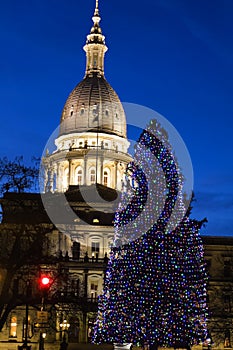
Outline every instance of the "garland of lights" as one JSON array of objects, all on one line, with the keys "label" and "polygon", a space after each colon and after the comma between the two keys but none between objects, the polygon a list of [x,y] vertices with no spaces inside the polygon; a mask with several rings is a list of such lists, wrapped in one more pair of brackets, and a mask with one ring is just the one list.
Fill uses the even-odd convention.
[{"label": "garland of lights", "polygon": [[[186,347],[203,342],[207,338],[206,319],[207,315],[206,300],[206,289],[207,277],[203,255],[203,248],[199,232],[200,223],[185,215],[182,221],[172,230],[168,229],[170,216],[176,203],[179,210],[183,211],[183,199],[179,191],[182,185],[174,157],[165,132],[156,121],[152,120],[147,130],[142,133],[135,154],[134,163],[129,164],[130,176],[134,178],[138,186],[127,190],[122,196],[120,206],[115,218],[115,228],[117,236],[121,238],[127,234],[127,225],[137,218],[138,222],[134,228],[137,232],[154,214],[154,210],[158,206],[159,196],[163,195],[164,189],[161,185],[162,177],[166,177],[166,198],[164,206],[156,222],[146,232],[142,231],[138,238],[120,247],[116,246],[112,249],[106,274],[103,295],[99,298],[98,313],[93,338],[94,343],[133,343],[141,346],[145,344],[171,347]],[[139,215],[147,200],[147,206],[147,216]],[[150,179],[156,179],[155,183],[149,186],[145,174],[149,174]],[[162,170],[162,176],[157,167],[158,163]],[[130,196],[132,200],[128,202]]]}]

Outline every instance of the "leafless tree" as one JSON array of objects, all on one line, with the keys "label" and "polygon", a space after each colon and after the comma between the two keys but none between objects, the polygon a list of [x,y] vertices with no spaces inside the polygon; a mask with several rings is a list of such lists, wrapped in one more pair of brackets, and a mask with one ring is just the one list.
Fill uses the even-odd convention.
[{"label": "leafless tree", "polygon": [[19,193],[24,192],[36,191],[38,187],[37,182],[38,184],[39,166],[39,160],[35,158],[32,159],[31,165],[26,165],[22,156],[18,156],[14,160],[10,160],[6,157],[0,158],[0,191],[1,193],[10,191],[14,191]]}]

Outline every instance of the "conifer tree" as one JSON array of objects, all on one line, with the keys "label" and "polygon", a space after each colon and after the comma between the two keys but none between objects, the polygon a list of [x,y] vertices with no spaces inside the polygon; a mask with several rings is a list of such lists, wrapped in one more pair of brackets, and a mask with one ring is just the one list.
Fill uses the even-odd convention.
[{"label": "conifer tree", "polygon": [[206,319],[207,315],[206,298],[206,289],[207,277],[204,260],[202,243],[199,231],[202,223],[189,217],[190,211],[185,209],[184,200],[182,193],[183,179],[175,157],[169,144],[167,134],[156,120],[152,120],[146,130],[143,131],[135,150],[134,161],[128,165],[128,182],[115,217],[115,238],[107,269],[103,292],[99,300],[98,314],[94,332],[93,341],[97,343],[109,342],[123,344],[129,343],[142,345],[174,347],[187,347],[205,341],[207,337]]}]

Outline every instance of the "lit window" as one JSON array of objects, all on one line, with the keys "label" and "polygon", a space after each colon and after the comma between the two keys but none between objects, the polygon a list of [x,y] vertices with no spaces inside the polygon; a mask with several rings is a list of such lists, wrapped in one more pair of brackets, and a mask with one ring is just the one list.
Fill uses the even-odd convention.
[{"label": "lit window", "polygon": [[98,295],[98,283],[96,282],[92,282],[91,285],[91,300],[96,300]]},{"label": "lit window", "polygon": [[78,185],[82,185],[83,183],[83,171],[81,167],[77,167],[76,170],[76,175],[77,183]]},{"label": "lit window", "polygon": [[99,242],[92,242],[92,253],[99,253],[100,247],[100,246]]},{"label": "lit window", "polygon": [[230,330],[227,329],[225,332],[224,349],[225,348],[231,348],[231,343],[230,334]]},{"label": "lit window", "polygon": [[107,169],[105,169],[103,175],[103,182],[104,186],[109,186],[109,170]]},{"label": "lit window", "polygon": [[28,327],[27,327],[26,326],[26,319],[23,320],[23,337],[25,340],[26,332],[26,328],[27,328],[27,332],[27,337],[31,338],[32,337],[32,333],[31,320],[30,316],[28,316]]},{"label": "lit window", "polygon": [[78,172],[77,181],[79,185],[82,183],[82,170],[79,170]]},{"label": "lit window", "polygon": [[11,316],[10,331],[9,337],[13,337],[13,338],[17,337],[17,317],[13,316],[12,318]]},{"label": "lit window", "polygon": [[94,56],[93,65],[95,69],[97,66],[97,54],[95,54]]},{"label": "lit window", "polygon": [[74,115],[73,114],[73,110],[74,108],[72,104],[70,111],[70,116]]},{"label": "lit window", "polygon": [[94,184],[96,181],[96,172],[94,168],[93,167],[90,171],[90,184]]}]

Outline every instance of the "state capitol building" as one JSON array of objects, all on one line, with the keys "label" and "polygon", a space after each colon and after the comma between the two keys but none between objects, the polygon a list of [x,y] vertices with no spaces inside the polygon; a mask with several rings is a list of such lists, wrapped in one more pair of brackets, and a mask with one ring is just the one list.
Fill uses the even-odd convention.
[{"label": "state capitol building", "polygon": [[[6,193],[0,200],[3,212],[0,234],[1,245],[7,242],[16,255],[11,258],[11,269],[0,268],[0,276],[4,276],[5,282],[0,281],[1,305],[4,317],[2,329],[0,333],[0,349],[9,350],[24,349],[21,344],[26,344],[30,350],[60,350],[63,340],[69,344],[68,350],[84,348],[89,341],[97,310],[97,298],[102,290],[105,271],[114,234],[113,220],[119,195],[124,188],[124,176],[127,165],[132,159],[128,151],[130,144],[127,138],[125,113],[118,95],[105,78],[104,69],[104,58],[108,49],[100,25],[100,14],[97,0],[93,18],[93,24],[85,43],[86,63],[85,76],[70,93],[62,110],[58,135],[55,140],[55,150],[51,152],[47,151],[42,160],[43,166],[43,174],[42,195],[35,193]],[[229,237],[210,237],[202,237],[210,276],[208,291],[211,314],[209,324],[212,340],[212,347],[217,349],[232,348],[233,340],[233,263],[233,239]],[[38,284],[41,276],[49,276],[52,282],[47,292]],[[23,253],[29,251],[31,256],[41,255],[37,264],[31,262]]]}]

